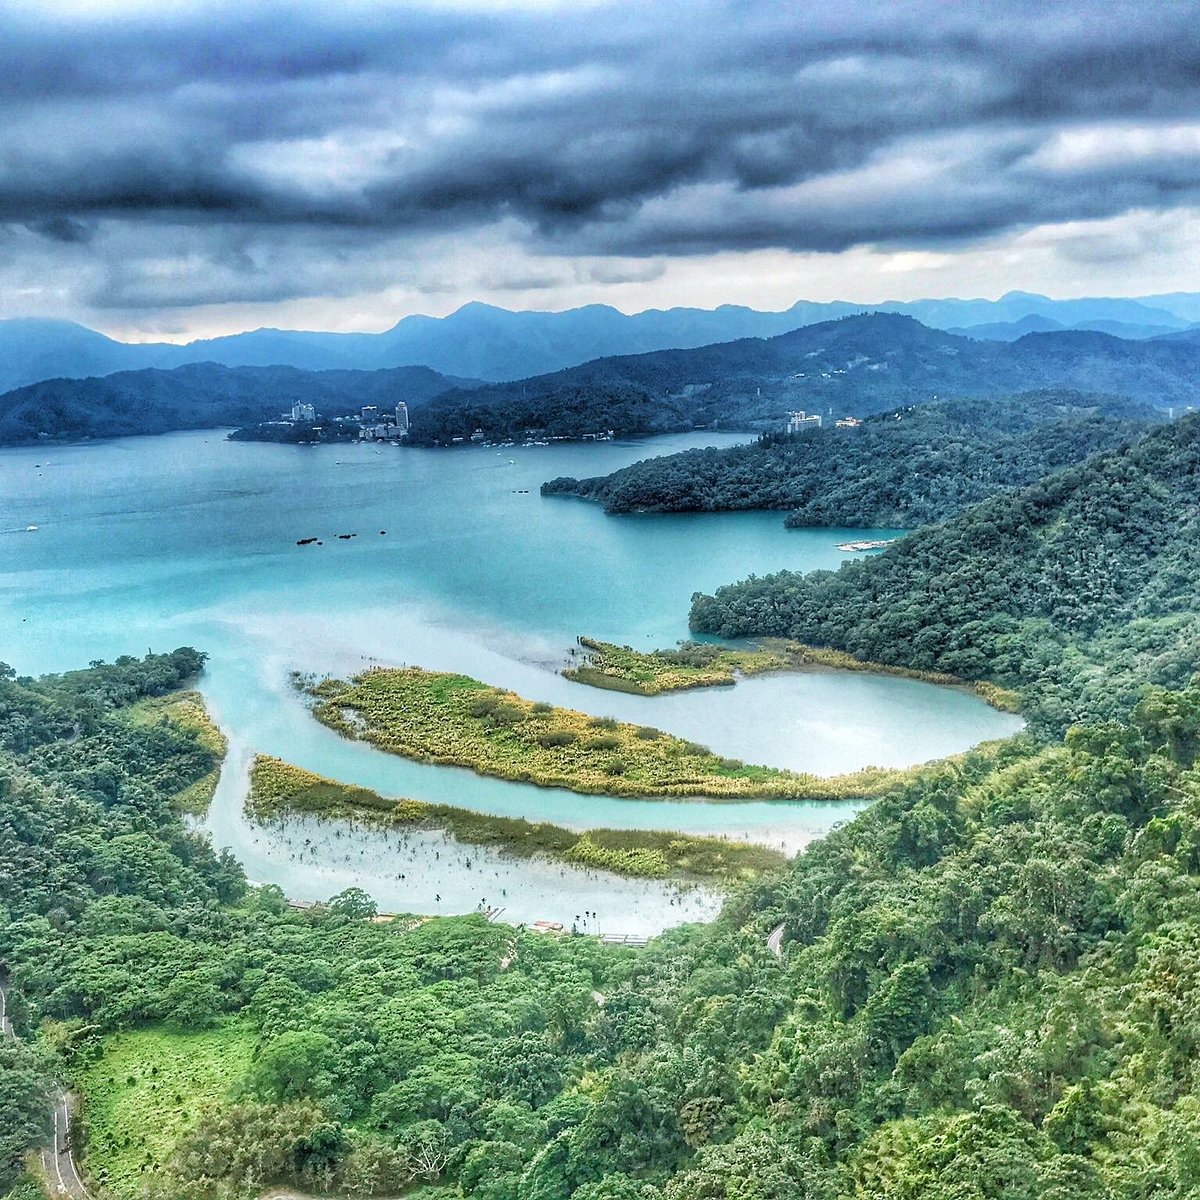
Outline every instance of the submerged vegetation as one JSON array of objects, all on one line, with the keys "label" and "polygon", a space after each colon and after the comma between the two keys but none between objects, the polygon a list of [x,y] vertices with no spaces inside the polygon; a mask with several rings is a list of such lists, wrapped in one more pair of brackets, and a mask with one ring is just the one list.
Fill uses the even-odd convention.
[{"label": "submerged vegetation", "polygon": [[[578,641],[587,653],[582,663],[563,670],[565,678],[597,687],[645,695],[701,687],[734,685],[739,676],[820,667],[895,675],[948,686],[964,685],[964,681],[949,674],[864,661],[842,651],[805,645],[785,639],[763,638],[747,649],[690,641],[681,643],[676,648],[643,653],[626,646],[580,637]],[[1018,711],[1017,694],[983,680],[967,685],[992,706],[1005,711]]]},{"label": "submerged vegetation", "polygon": [[314,713],[321,722],[348,737],[362,739],[383,750],[423,761],[466,767],[485,775],[592,794],[623,796],[808,799],[838,799],[879,795],[903,777],[903,772],[874,768],[827,778],[756,766],[717,756],[705,748],[657,730],[534,702],[462,675],[404,668],[369,670],[349,680],[297,681],[314,700]]},{"label": "submerged vegetation", "polygon": [[543,856],[636,877],[702,879],[729,885],[782,866],[786,859],[780,852],[765,847],[713,837],[697,837],[672,832],[599,829],[579,833],[556,825],[480,813],[453,806],[406,799],[389,799],[367,789],[338,783],[272,757],[257,755],[252,765],[247,809],[256,819],[267,820],[302,812],[330,818],[364,819],[381,825],[441,829],[460,842],[490,847],[520,857]]}]

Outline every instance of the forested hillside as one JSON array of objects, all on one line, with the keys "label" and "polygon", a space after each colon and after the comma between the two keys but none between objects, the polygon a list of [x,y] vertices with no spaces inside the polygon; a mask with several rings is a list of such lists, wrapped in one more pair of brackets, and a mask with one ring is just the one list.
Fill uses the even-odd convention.
[{"label": "forested hillside", "polygon": [[1194,405],[1200,397],[1200,346],[1186,341],[1127,341],[1104,334],[1080,332],[1031,334],[1011,343],[979,341],[930,329],[907,317],[877,312],[809,326],[765,340],[749,338],[705,347],[599,359],[567,370],[512,383],[490,385],[467,393],[452,390],[428,406],[414,425],[412,438],[420,444],[447,444],[478,429],[491,441],[536,436],[573,436],[609,429],[623,436],[696,426],[743,429],[776,429],[790,409],[800,409],[829,416],[864,416],[946,396],[996,396],[1043,388],[1104,392],[1168,407]]},{"label": "forested hillside", "polygon": [[392,410],[399,400],[416,407],[444,391],[473,382],[440,375],[426,367],[406,367],[377,371],[333,370],[314,372],[287,367],[229,367],[203,363],[169,370],[150,369],[82,379],[52,379],[0,395],[0,445],[19,444],[46,437],[69,439],[147,434],[245,424],[274,419],[300,401],[313,404],[317,411],[332,415],[357,412],[364,404]]},{"label": "forested hillside", "polygon": [[542,485],[542,495],[574,495],[601,502],[607,512],[688,512],[769,509],[790,510],[785,523],[792,526],[907,527],[939,521],[1001,491],[1029,484],[1046,474],[1132,439],[1160,416],[1148,404],[1056,390],[995,399],[942,400],[872,417],[856,428],[829,427],[797,434],[764,434],[753,445],[700,449],[642,461],[603,477],[554,479]]},{"label": "forested hillside", "polygon": [[[468,918],[372,924],[370,900],[351,891],[314,914],[289,913],[277,889],[248,889],[239,869],[183,830],[171,798],[211,762],[186,729],[130,721],[138,696],[179,683],[199,656],[186,651],[57,679],[0,683],[7,735],[0,772],[0,953],[11,974],[11,1009],[20,1033],[42,1029],[44,1050],[87,1099],[75,1146],[104,1195],[200,1200],[255,1196],[272,1182],[360,1197],[415,1186],[422,1200],[827,1200],[854,1195],[879,1200],[1183,1200],[1199,1187],[1200,1089],[1192,1014],[1200,1003],[1200,776],[1200,688],[1148,694],[1127,723],[1079,730],[1055,747],[1024,740],[970,755],[895,793],[806,851],[791,869],[735,896],[716,923],[671,931],[642,952],[603,946],[589,937],[546,938]],[[22,1141],[42,1123],[38,1058],[23,1050],[0,1056],[1,1167],[11,1181]],[[780,959],[765,944],[777,922],[785,926]]]},{"label": "forested hillside", "polygon": [[1200,662],[1200,414],[1153,430],[1127,451],[1102,454],[1012,494],[997,496],[938,527],[918,530],[876,557],[845,564],[838,572],[789,573],[749,579],[692,600],[692,628],[725,636],[773,635],[845,650],[865,659],[993,681],[1020,690],[1026,713],[1038,727],[1060,732],[1072,722],[1127,714],[1143,682],[1183,685]]}]

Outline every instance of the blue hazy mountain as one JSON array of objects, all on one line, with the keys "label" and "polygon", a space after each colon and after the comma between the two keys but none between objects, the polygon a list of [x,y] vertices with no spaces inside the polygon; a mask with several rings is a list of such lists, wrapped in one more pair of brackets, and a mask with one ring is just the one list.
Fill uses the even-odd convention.
[{"label": "blue hazy mountain", "polygon": [[289,366],[255,367],[200,363],[166,369],[155,367],[76,379],[61,377],[44,380],[0,394],[0,445],[27,443],[44,438],[109,437],[252,424],[272,420],[297,403],[310,403],[320,414],[337,415],[353,412],[368,404],[390,411],[401,399],[413,410],[453,387],[461,394],[479,381],[443,375],[424,367],[412,366],[369,371],[342,369],[308,371]]},{"label": "blue hazy mountain", "polygon": [[120,371],[102,377],[47,379],[0,394],[0,444],[56,437],[109,436],[260,422],[303,399],[328,415],[372,403],[387,408],[401,398],[418,407],[410,438],[419,444],[452,443],[480,431],[493,441],[539,436],[582,436],[610,430],[626,436],[705,426],[745,429],[777,428],[786,412],[798,407],[824,414],[862,416],[947,395],[987,397],[1049,387],[1108,393],[1167,407],[1193,405],[1200,371],[1200,345],[1185,336],[1129,340],[1094,331],[1031,332],[1014,341],[966,337],[928,327],[901,313],[868,313],[807,325],[767,338],[745,337],[722,343],[597,358],[569,368],[519,380],[486,383],[417,366],[364,369],[199,364]]},{"label": "blue hazy mountain", "polygon": [[1060,300],[1013,291],[998,299],[935,299],[870,305],[800,301],[783,312],[763,312],[733,304],[710,309],[676,308],[627,315],[607,305],[591,305],[562,312],[518,312],[471,302],[446,317],[408,316],[381,334],[339,333],[262,329],[184,344],[124,343],[68,321],[34,319],[0,320],[0,391],[55,377],[77,378],[145,368],[172,368],[191,363],[213,362],[228,366],[290,366],[310,370],[351,368],[363,370],[422,364],[444,374],[505,381],[549,373],[598,358],[676,348],[687,349],[750,337],[769,338],[804,326],[873,310],[911,316],[928,326],[995,340],[1012,340],[1029,332],[1086,327],[1124,337],[1148,337],[1183,329],[1200,319],[1200,294],[1183,293],[1143,299],[1103,298]]},{"label": "blue hazy mountain", "polygon": [[1029,333],[1041,333],[1073,331],[1101,332],[1125,339],[1140,340],[1188,333],[1176,326],[1161,324],[1148,324],[1108,320],[1089,320],[1066,324],[1035,312],[1015,321],[986,323],[959,327],[947,327],[946,331],[978,339],[1001,341],[1015,341]]}]

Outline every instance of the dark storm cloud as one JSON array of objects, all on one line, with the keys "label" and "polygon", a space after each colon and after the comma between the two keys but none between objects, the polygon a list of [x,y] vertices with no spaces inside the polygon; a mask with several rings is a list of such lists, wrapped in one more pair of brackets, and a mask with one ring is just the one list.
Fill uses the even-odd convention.
[{"label": "dark storm cloud", "polygon": [[[309,229],[314,248],[353,230],[374,238],[478,228],[515,219],[532,247],[561,254],[664,255],[757,247],[836,250],[863,243],[910,245],[960,241],[1044,222],[1106,217],[1136,207],[1163,208],[1200,200],[1200,3],[905,4],[688,3],[576,6],[528,11],[260,5],[172,10],[168,15],[54,19],[24,9],[0,18],[0,217],[64,242],[84,242],[97,221],[140,226],[147,254],[171,244],[176,227],[269,240],[275,230]],[[263,279],[264,295],[287,285]]]},{"label": "dark storm cloud", "polygon": [[60,243],[69,244],[85,244],[91,241],[94,234],[93,227],[83,222],[61,214],[41,220],[29,223],[28,228],[33,232]]}]

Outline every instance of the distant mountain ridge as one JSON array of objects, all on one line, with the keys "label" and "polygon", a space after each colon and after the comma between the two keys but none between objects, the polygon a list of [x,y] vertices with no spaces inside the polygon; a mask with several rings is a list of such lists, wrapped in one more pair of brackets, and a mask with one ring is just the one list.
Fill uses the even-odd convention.
[{"label": "distant mountain ridge", "polygon": [[423,365],[445,374],[503,382],[553,372],[597,358],[675,348],[691,348],[749,337],[766,338],[834,318],[876,311],[908,315],[933,328],[951,329],[973,337],[1012,340],[1033,329],[1096,328],[1122,337],[1145,338],[1186,330],[1200,320],[1200,292],[1136,298],[1053,299],[1029,293],[1011,292],[998,299],[937,299],[866,304],[800,301],[783,312],[765,312],[734,304],[705,309],[680,307],[628,315],[600,303],[559,312],[514,311],[474,302],[441,319],[414,314],[378,334],[317,332],[262,329],[180,345],[168,343],[124,343],[69,321],[28,318],[0,321],[0,392],[54,377],[79,378],[147,368],[169,369],[190,363],[212,362],[227,366],[291,366],[307,370],[362,369]]},{"label": "distant mountain ridge", "polygon": [[700,427],[777,431],[785,413],[799,408],[826,416],[863,416],[947,396],[992,397],[1047,388],[1106,393],[1167,408],[1200,405],[1200,342],[1184,338],[1127,341],[1104,333],[1069,331],[1028,334],[1014,342],[977,340],[933,329],[900,314],[873,313],[805,326],[768,339],[749,338],[697,347],[600,358],[567,369],[512,382],[488,384],[419,367],[312,371],[291,367],[232,367],[210,363],[129,371],[82,379],[50,379],[0,394],[0,442],[10,444],[38,439],[112,436],[259,423],[304,400],[326,413],[348,412],[368,403],[388,408],[403,399],[415,410],[409,440],[423,446],[479,439],[498,441],[548,437],[635,436]]},{"label": "distant mountain ridge", "polygon": [[778,429],[784,413],[800,409],[826,417],[864,416],[944,396],[995,396],[1051,388],[1117,395],[1167,408],[1200,405],[1200,344],[1183,339],[1125,340],[1102,333],[1068,331],[1028,334],[1014,342],[976,340],[930,328],[904,315],[877,313],[808,325],[769,339],[750,338],[708,346],[598,359],[569,369],[521,381],[486,385],[470,392],[450,391],[430,401],[413,427],[411,439],[421,444],[449,444],[478,432],[488,440],[612,433],[627,436],[704,426],[754,430]]},{"label": "distant mountain ridge", "polygon": [[413,409],[449,388],[469,387],[476,381],[444,376],[425,367],[404,367],[370,372],[346,370],[306,371],[290,367],[230,367],[204,362],[167,370],[153,368],[82,379],[51,379],[0,394],[0,444],[22,444],[45,437],[60,438],[110,437],[249,424],[272,420],[298,402],[312,403],[318,411],[338,415],[369,405],[391,409],[402,399]]}]

